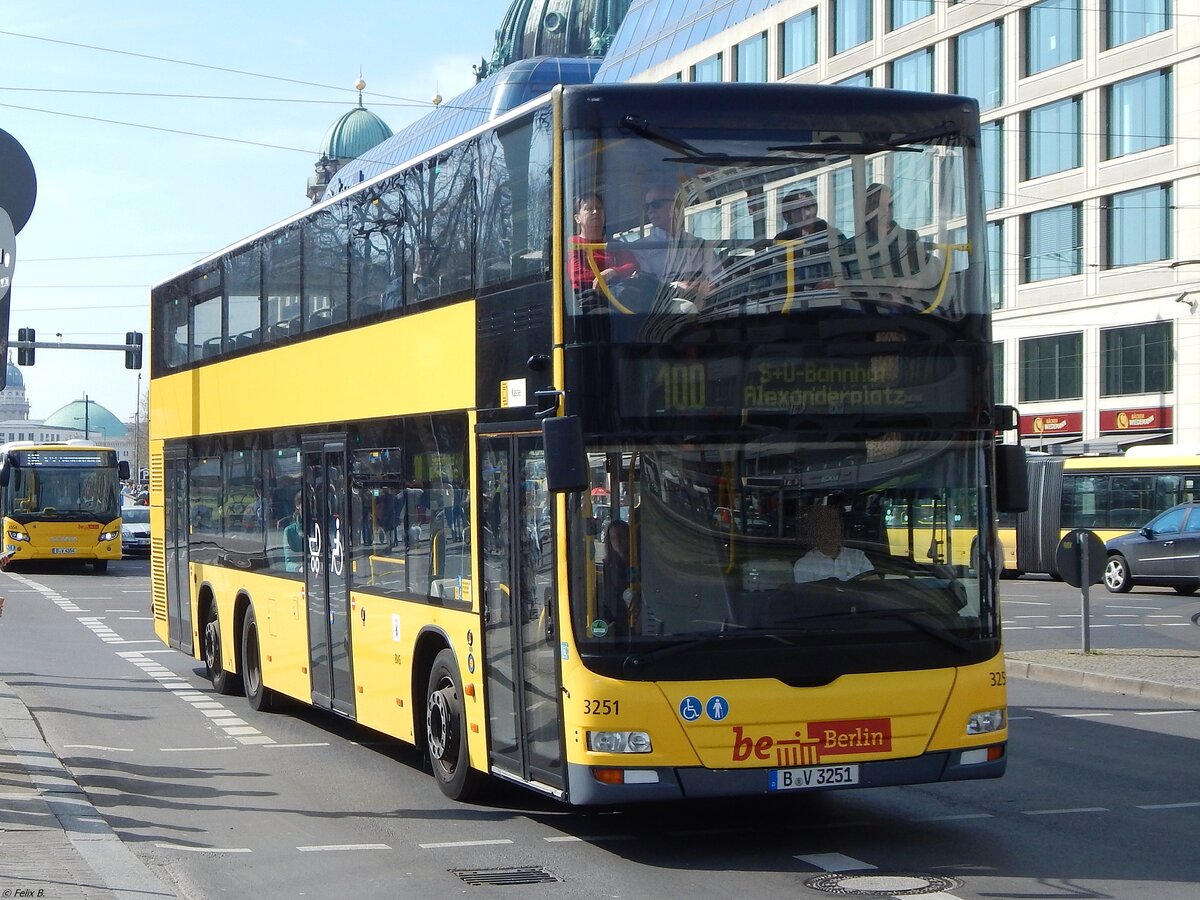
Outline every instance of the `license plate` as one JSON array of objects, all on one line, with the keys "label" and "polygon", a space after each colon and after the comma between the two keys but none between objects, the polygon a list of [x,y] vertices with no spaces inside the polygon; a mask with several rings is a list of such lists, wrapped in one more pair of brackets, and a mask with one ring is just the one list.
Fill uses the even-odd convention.
[{"label": "license plate", "polygon": [[859,767],[856,763],[846,765],[832,765],[770,770],[769,779],[769,790],[776,791],[806,789],[846,785],[854,785],[859,783]]},{"label": "license plate", "polygon": [[76,552],[75,548],[51,548],[52,554],[73,554]]}]

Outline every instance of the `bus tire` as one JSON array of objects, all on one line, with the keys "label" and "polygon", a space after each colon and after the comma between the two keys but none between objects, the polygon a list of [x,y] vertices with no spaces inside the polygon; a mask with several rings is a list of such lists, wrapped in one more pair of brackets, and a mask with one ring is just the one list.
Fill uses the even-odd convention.
[{"label": "bus tire", "polygon": [[238,676],[223,669],[221,631],[216,602],[213,600],[210,605],[202,637],[203,655],[207,674],[216,693],[228,695],[237,693],[240,686]]},{"label": "bus tire", "polygon": [[451,649],[444,649],[435,656],[430,672],[425,713],[425,730],[426,746],[433,774],[442,793],[450,799],[459,801],[467,799],[477,791],[479,779],[470,767],[463,702],[463,693],[455,657]]},{"label": "bus tire", "polygon": [[241,651],[241,670],[245,693],[249,706],[256,711],[267,711],[272,708],[274,700],[273,692],[264,685],[261,663],[261,655],[257,625],[253,606],[247,608],[243,621]]},{"label": "bus tire", "polygon": [[1110,592],[1117,593],[1125,593],[1130,591],[1133,585],[1126,559],[1121,554],[1114,554],[1109,556],[1105,566],[1103,577],[1105,585]]},{"label": "bus tire", "polygon": [[93,569],[95,574],[103,574],[107,571],[109,560],[94,560],[92,563]]}]

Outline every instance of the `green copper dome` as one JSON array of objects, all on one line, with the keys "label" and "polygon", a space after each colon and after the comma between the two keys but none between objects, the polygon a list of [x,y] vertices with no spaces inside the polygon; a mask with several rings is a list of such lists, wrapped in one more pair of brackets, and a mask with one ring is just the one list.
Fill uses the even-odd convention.
[{"label": "green copper dome", "polygon": [[69,403],[50,415],[44,422],[44,427],[74,429],[82,432],[86,429],[88,437],[98,443],[126,436],[128,429],[115,415],[95,401],[76,400]]},{"label": "green copper dome", "polygon": [[331,160],[350,160],[363,155],[394,134],[384,121],[362,106],[361,97],[359,105],[341,116],[327,131],[319,151],[320,155]]}]

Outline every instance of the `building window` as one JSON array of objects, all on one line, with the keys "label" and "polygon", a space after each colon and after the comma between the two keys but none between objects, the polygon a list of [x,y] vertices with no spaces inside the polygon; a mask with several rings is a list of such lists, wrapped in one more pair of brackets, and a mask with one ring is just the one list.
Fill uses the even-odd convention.
[{"label": "building window", "polygon": [[919,19],[932,15],[933,11],[933,0],[891,0],[890,9],[891,29],[897,29]]},{"label": "building window", "polygon": [[1004,396],[1004,342],[993,342],[993,396],[995,404],[1002,404]]},{"label": "building window", "polygon": [[1032,179],[1081,166],[1081,98],[1072,97],[1032,109],[1027,114],[1026,134],[1027,138],[1026,178]]},{"label": "building window", "polygon": [[1081,209],[1078,204],[1057,207],[1030,214],[1026,218],[1025,282],[1030,282],[1082,274],[1081,237],[1080,233]]},{"label": "building window", "polygon": [[929,92],[933,90],[934,57],[932,48],[925,48],[898,58],[891,65],[891,86],[896,89]]},{"label": "building window", "polygon": [[1156,71],[1112,84],[1108,90],[1108,158],[1114,158],[1170,143],[1170,72]]},{"label": "building window", "polygon": [[761,83],[768,81],[767,62],[767,38],[766,33],[761,33],[738,43],[735,47],[735,80],[739,82]]},{"label": "building window", "polygon": [[786,76],[805,68],[815,65],[817,61],[817,10],[813,8],[782,23],[780,35],[781,47],[780,55],[781,61],[781,76]]},{"label": "building window", "polygon": [[1031,75],[1080,59],[1080,0],[1044,0],[1026,10],[1026,75]]},{"label": "building window", "polygon": [[1173,390],[1173,343],[1171,322],[1156,322],[1149,324],[1102,330],[1102,396],[1168,392]]},{"label": "building window", "polygon": [[1141,38],[1153,33],[1165,30],[1169,25],[1168,4],[1169,0],[1108,0],[1107,47],[1112,48]]},{"label": "building window", "polygon": [[1004,221],[996,221],[987,223],[987,246],[988,286],[992,310],[1003,308],[1004,302],[1003,286],[1004,282]]},{"label": "building window", "polygon": [[985,209],[990,210],[1003,206],[1004,195],[1003,190],[1003,120],[995,120],[981,125],[981,163],[983,182]]},{"label": "building window", "polygon": [[976,98],[982,111],[995,108],[1003,102],[1002,84],[1003,33],[1001,22],[992,22],[959,35],[955,41],[956,93]]},{"label": "building window", "polygon": [[691,66],[691,81],[696,82],[719,82],[723,80],[723,53],[719,53]]},{"label": "building window", "polygon": [[840,53],[870,41],[872,34],[871,28],[873,15],[872,0],[834,0],[834,53]]},{"label": "building window", "polygon": [[839,86],[862,87],[871,87],[873,82],[872,70],[866,70],[836,82]]},{"label": "building window", "polygon": [[1168,259],[1171,255],[1171,191],[1169,186],[1159,185],[1112,195],[1108,201],[1108,229],[1107,262],[1109,267],[1118,267]]},{"label": "building window", "polygon": [[1027,402],[1070,399],[1079,399],[1082,395],[1082,334],[1077,332],[1068,334],[1022,340],[1019,345],[1020,391],[1019,402]]}]

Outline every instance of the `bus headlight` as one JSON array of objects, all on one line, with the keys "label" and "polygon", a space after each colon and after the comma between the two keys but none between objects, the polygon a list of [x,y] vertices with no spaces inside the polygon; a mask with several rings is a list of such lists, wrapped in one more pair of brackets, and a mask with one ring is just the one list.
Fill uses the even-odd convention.
[{"label": "bus headlight", "polygon": [[595,752],[616,753],[648,753],[652,751],[652,744],[649,734],[643,731],[627,731],[623,732],[609,731],[589,731],[587,735],[588,749]]},{"label": "bus headlight", "polygon": [[109,531],[107,532],[102,532],[99,536],[98,540],[101,542],[115,540],[119,536],[120,532],[118,531]]},{"label": "bus headlight", "polygon": [[9,539],[15,541],[20,541],[29,542],[30,539],[28,534],[21,532],[9,530],[7,533]]},{"label": "bus headlight", "polygon": [[995,732],[1003,729],[1006,725],[1006,715],[1005,710],[1001,708],[975,713],[969,716],[966,728],[966,734],[973,735]]}]

